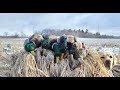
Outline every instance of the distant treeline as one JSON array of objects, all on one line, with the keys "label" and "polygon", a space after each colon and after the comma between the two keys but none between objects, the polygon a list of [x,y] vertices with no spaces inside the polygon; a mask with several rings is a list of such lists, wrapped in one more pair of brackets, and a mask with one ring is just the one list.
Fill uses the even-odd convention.
[{"label": "distant treeline", "polygon": [[[69,35],[67,34],[72,35],[73,35],[77,37],[84,38],[109,38],[110,39],[111,38],[120,39],[120,36],[105,35],[101,35],[101,33],[99,32],[93,33],[89,32],[89,30],[88,29],[84,30],[80,29],[76,30],[68,29],[61,30],[49,29],[45,29],[41,31],[34,31],[34,33],[45,34],[50,34],[59,36],[64,34]],[[4,35],[2,36],[0,36],[0,38],[26,38],[30,37],[23,32],[19,33],[21,34],[16,33],[13,35],[9,35],[9,33],[8,32],[4,32]]]},{"label": "distant treeline", "polygon": [[120,38],[120,37],[118,37],[110,35],[101,35],[100,32],[97,32],[94,34],[90,32],[89,31],[88,29],[84,30],[79,29],[79,30],[66,29],[62,30],[46,29],[45,29],[41,32],[44,34],[48,34],[59,35],[57,36],[65,34],[67,34],[65,35],[69,34],[82,38]]},{"label": "distant treeline", "polygon": [[1,38],[27,38],[28,37],[25,33],[21,32],[21,34],[16,33],[12,35],[8,35],[10,34],[7,32],[3,32],[5,33],[1,36],[0,37]]},{"label": "distant treeline", "polygon": [[0,38],[27,38],[29,37],[25,37],[17,36],[0,36]]}]

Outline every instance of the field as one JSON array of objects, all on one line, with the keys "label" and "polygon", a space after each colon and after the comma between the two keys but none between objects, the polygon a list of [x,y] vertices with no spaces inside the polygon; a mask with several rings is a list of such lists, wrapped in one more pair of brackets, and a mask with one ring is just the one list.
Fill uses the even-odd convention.
[{"label": "field", "polygon": [[14,38],[8,38],[10,39],[6,38],[0,38],[0,48],[1,46],[0,51],[1,55],[3,52],[4,54],[3,49],[7,47],[7,46],[9,43],[11,47],[13,52],[16,53],[14,52],[18,52],[23,49],[24,40],[26,39]]},{"label": "field", "polygon": [[107,46],[112,47],[117,46],[115,47],[120,47],[120,39],[106,39],[92,38],[78,38],[79,40],[86,43],[87,45],[92,46]]},{"label": "field", "polygon": [[[96,47],[100,46],[105,47],[106,46],[107,47],[111,47],[111,48],[115,47],[120,48],[120,39],[104,39],[90,38],[76,38],[79,40],[83,42],[89,47]],[[0,45],[1,49],[0,47],[1,51],[0,49],[1,52],[3,48],[7,46],[7,44],[10,44],[15,51],[20,51],[18,50],[23,49],[24,40],[27,38],[0,38]]]},{"label": "field", "polygon": [[[15,63],[14,69],[12,68],[13,70],[11,71],[16,72],[18,71],[18,68],[21,68],[20,70],[22,70],[22,68],[20,65],[25,66],[20,62],[25,62],[24,59],[22,58],[24,58],[22,53],[20,54],[16,54],[19,55],[11,58],[9,54],[7,55],[5,51],[3,50],[8,46],[6,45],[10,44],[11,48],[12,51],[10,51],[14,53],[12,54],[20,53],[24,48],[23,49],[24,40],[26,39],[16,38],[18,39],[14,38],[0,38],[0,56],[1,54],[0,59],[1,59],[0,66],[1,64],[0,71],[0,76],[2,77],[11,76],[11,74],[9,73],[11,70],[11,66],[14,62],[13,61],[11,65],[11,60],[15,59],[17,63],[16,65]],[[88,48],[92,48],[94,50],[99,48],[100,47],[101,47],[105,50],[110,50],[116,53],[117,54],[119,53],[120,41],[120,39],[100,39],[84,38],[78,38],[78,39],[86,44]],[[91,56],[87,56],[85,59],[86,61],[84,63],[86,62],[87,63],[82,66],[82,70],[79,70],[80,75],[82,76],[79,77],[86,76],[84,77],[88,76],[92,76],[92,74],[96,72],[95,69],[96,66],[92,65],[95,62],[87,60],[92,57]],[[52,69],[50,74],[49,72],[49,74],[54,76],[52,72],[56,68],[60,67],[60,69],[64,69],[66,68],[62,66],[66,63],[66,65],[68,64],[68,63],[67,59],[64,63],[64,61],[60,63],[60,65],[56,66],[58,65],[52,65],[51,67]],[[44,65],[43,67],[41,64],[42,68],[38,70],[39,69],[37,69],[39,72],[43,72],[39,70],[41,70],[46,71],[43,73],[47,72],[48,74],[47,69],[44,68],[47,67],[45,62],[43,60],[42,62],[43,58],[40,57],[39,57],[38,61],[41,58],[41,62],[38,62],[44,64]],[[70,74],[66,74],[64,75],[62,71],[60,75],[64,76],[74,76],[76,75],[72,75],[74,74],[72,71],[68,70],[66,70],[66,73],[72,73]],[[104,71],[99,71],[101,72],[98,76],[102,77],[106,76],[108,76],[107,73],[105,73],[105,70],[103,70],[104,68],[102,69],[100,69]],[[31,64],[31,63],[35,63],[34,60],[35,59],[31,59],[33,60],[33,61],[31,61],[25,63]],[[97,61],[96,64],[98,64],[98,67],[96,68],[102,68]],[[31,70],[36,69],[33,65]],[[89,65],[91,65],[91,66],[88,67],[90,68],[86,68],[84,67]],[[22,74],[18,75],[20,74],[13,74],[19,76]],[[92,55],[94,55],[95,51],[94,54],[92,51]],[[54,75],[59,76],[58,74],[56,74]],[[33,58],[32,57],[33,56],[29,56],[29,57]],[[89,72],[90,72],[89,74],[85,74]],[[102,73],[103,73],[105,74],[102,76]],[[87,72],[83,71],[86,70],[87,70]],[[29,77],[28,73],[25,75],[28,75]],[[32,75],[34,76],[32,73],[31,77]],[[77,75],[75,76],[79,76],[79,75]],[[65,66],[67,67],[69,66],[67,66]],[[92,69],[92,73],[91,71]],[[33,71],[31,72],[33,73]],[[75,70],[74,72],[76,72]],[[21,61],[18,61],[19,60]]]}]

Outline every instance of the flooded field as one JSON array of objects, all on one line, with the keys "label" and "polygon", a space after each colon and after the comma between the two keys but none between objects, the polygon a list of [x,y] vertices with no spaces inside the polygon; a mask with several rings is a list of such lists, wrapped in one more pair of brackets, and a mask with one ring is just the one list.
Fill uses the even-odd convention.
[{"label": "flooded field", "polygon": [[87,44],[86,45],[90,48],[94,49],[95,50],[107,51],[111,51],[115,53],[117,56],[120,51],[120,39],[105,39],[91,38],[79,38],[77,39],[83,42]]},{"label": "flooded field", "polygon": [[[120,44],[120,39],[104,39],[90,38],[76,38],[79,40],[83,42],[90,48],[94,49],[95,50],[99,50],[97,49],[102,50],[107,50],[111,51],[115,53],[118,53],[119,52]],[[9,43],[10,44],[13,51],[14,52],[18,52],[23,49],[24,40],[27,38],[0,38],[0,48],[1,46],[0,51],[1,52],[2,52],[4,47],[5,49]]]},{"label": "flooded field", "polygon": [[[102,46],[100,45],[104,46],[102,45],[111,46],[115,46],[120,47],[120,39],[104,39],[90,38],[76,38],[79,40],[86,43],[87,45],[92,46]],[[23,44],[23,43],[26,38],[0,38],[0,44],[15,44],[13,43],[18,44]]]},{"label": "flooded field", "polygon": [[105,39],[91,38],[78,38],[78,40],[79,40],[86,43],[87,45],[92,46],[106,46],[109,47],[107,46],[111,47],[115,47],[113,46],[120,47],[120,39]]}]

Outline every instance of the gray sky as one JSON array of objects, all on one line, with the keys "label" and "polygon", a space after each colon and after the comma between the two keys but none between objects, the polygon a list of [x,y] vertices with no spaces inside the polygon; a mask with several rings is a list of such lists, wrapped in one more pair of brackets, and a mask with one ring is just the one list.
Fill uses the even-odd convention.
[{"label": "gray sky", "polygon": [[5,32],[9,32],[9,34],[14,34],[15,32],[20,33],[22,30],[25,34],[30,35],[34,34],[33,33],[33,25],[36,30],[40,30],[48,28],[53,29],[80,29],[86,29],[86,27],[89,31],[94,33],[98,31],[98,27],[99,25],[99,30],[102,34],[115,35],[119,36],[120,34],[120,13],[0,13],[0,35],[1,35]]}]

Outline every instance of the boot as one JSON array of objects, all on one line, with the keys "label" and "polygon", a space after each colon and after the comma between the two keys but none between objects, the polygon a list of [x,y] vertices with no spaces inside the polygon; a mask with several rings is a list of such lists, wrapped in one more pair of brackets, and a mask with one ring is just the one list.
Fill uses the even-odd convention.
[{"label": "boot", "polygon": [[60,59],[61,60],[65,59],[64,58],[64,53],[62,53]]},{"label": "boot", "polygon": [[37,56],[36,55],[34,51],[31,51],[31,53],[33,56]]},{"label": "boot", "polygon": [[54,63],[58,63],[60,58],[58,57],[60,56],[58,56],[54,58]]}]

